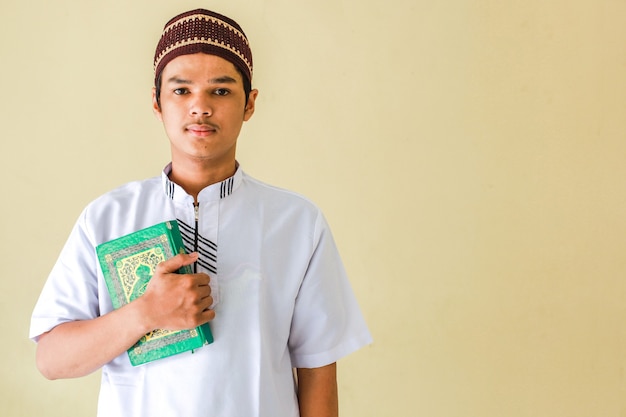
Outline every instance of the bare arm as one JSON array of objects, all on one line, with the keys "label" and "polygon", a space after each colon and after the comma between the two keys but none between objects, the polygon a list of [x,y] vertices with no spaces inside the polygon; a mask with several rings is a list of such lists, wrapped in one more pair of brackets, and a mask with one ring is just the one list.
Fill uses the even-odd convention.
[{"label": "bare arm", "polygon": [[318,368],[297,368],[298,384],[298,394],[300,413],[301,417],[338,417],[338,395],[336,373],[336,363]]},{"label": "bare arm", "polygon": [[179,255],[158,265],[156,270],[143,296],[121,308],[95,319],[63,323],[40,337],[37,349],[37,367],[46,378],[52,379],[77,377],[86,375],[98,369],[128,349],[148,332],[157,328],[176,330],[192,328],[214,319],[214,311],[208,309],[212,303],[209,284],[209,277],[205,274],[180,275],[175,273],[181,266],[188,265],[197,260],[197,254],[191,255]]}]

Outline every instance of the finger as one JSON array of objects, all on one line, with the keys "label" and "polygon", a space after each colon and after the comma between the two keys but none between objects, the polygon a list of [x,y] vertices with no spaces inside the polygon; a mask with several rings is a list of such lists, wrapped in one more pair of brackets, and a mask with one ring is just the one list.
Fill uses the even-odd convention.
[{"label": "finger", "polygon": [[210,283],[210,278],[207,274],[201,273],[196,273],[198,274],[194,274],[195,280],[198,286],[208,286]]},{"label": "finger", "polygon": [[212,306],[214,302],[212,295],[212,290],[209,284],[198,287],[197,294],[199,303],[198,303],[200,307],[204,310],[208,310]]},{"label": "finger", "polygon": [[196,301],[195,299],[196,306],[200,308],[200,310],[204,310],[209,308],[213,305],[214,301],[214,300],[210,292],[211,291],[204,291],[196,294]]},{"label": "finger", "polygon": [[196,295],[196,299],[201,300],[203,300],[208,297],[211,296],[211,290],[209,286],[202,286],[204,287],[200,287],[194,291]]},{"label": "finger", "polygon": [[195,252],[190,254],[179,254],[158,264],[157,267],[157,271],[163,273],[174,273],[179,269],[184,266],[189,265],[197,261],[198,257],[198,253]]},{"label": "finger", "polygon": [[215,317],[215,311],[211,309],[205,309],[201,314],[201,319],[203,322],[207,322],[213,320]]}]

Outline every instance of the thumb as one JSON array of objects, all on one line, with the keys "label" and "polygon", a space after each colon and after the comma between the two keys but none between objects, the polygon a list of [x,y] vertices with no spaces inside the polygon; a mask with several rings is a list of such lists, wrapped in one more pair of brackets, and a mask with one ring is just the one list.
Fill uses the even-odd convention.
[{"label": "thumb", "polygon": [[198,257],[198,252],[194,252],[190,254],[179,254],[158,264],[155,271],[163,274],[170,273],[174,273],[184,266],[192,264],[197,261]]}]

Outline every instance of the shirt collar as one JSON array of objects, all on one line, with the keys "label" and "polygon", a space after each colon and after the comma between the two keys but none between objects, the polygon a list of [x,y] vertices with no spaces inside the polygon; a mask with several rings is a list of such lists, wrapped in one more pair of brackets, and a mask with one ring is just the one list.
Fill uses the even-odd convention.
[{"label": "shirt collar", "polygon": [[[198,202],[219,200],[228,197],[238,188],[242,181],[243,173],[237,161],[236,164],[236,170],[234,175],[218,183],[213,184],[206,187],[198,193]],[[174,201],[191,201],[193,204],[193,197],[186,193],[182,187],[169,179],[169,175],[172,169],[171,161],[163,170],[161,175],[163,190],[168,197]]]}]

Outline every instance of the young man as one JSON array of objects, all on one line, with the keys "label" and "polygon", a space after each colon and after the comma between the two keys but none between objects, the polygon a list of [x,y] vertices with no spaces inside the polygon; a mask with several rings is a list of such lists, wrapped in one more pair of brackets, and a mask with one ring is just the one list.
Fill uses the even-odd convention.
[{"label": "young man", "polygon": [[[163,124],[171,145],[171,162],[159,177],[127,184],[90,203],[79,218],[46,283],[32,317],[30,337],[37,342],[37,366],[48,379],[80,377],[102,368],[102,380],[98,416],[269,416],[337,416],[336,360],[372,341],[351,290],[327,224],[317,207],[299,195],[263,184],[245,174],[235,159],[237,139],[243,123],[253,115],[258,91],[251,88],[252,57],[247,38],[236,21],[202,8],[178,15],[167,23],[155,53],[154,113]],[[95,254],[96,245],[170,219],[178,220],[189,255],[179,255],[159,264],[143,296],[114,311]],[[175,330],[192,328],[209,321],[215,341],[206,347],[133,367],[125,351],[147,332],[159,328]],[[174,273],[183,265],[193,265],[195,273],[184,275]]]}]

